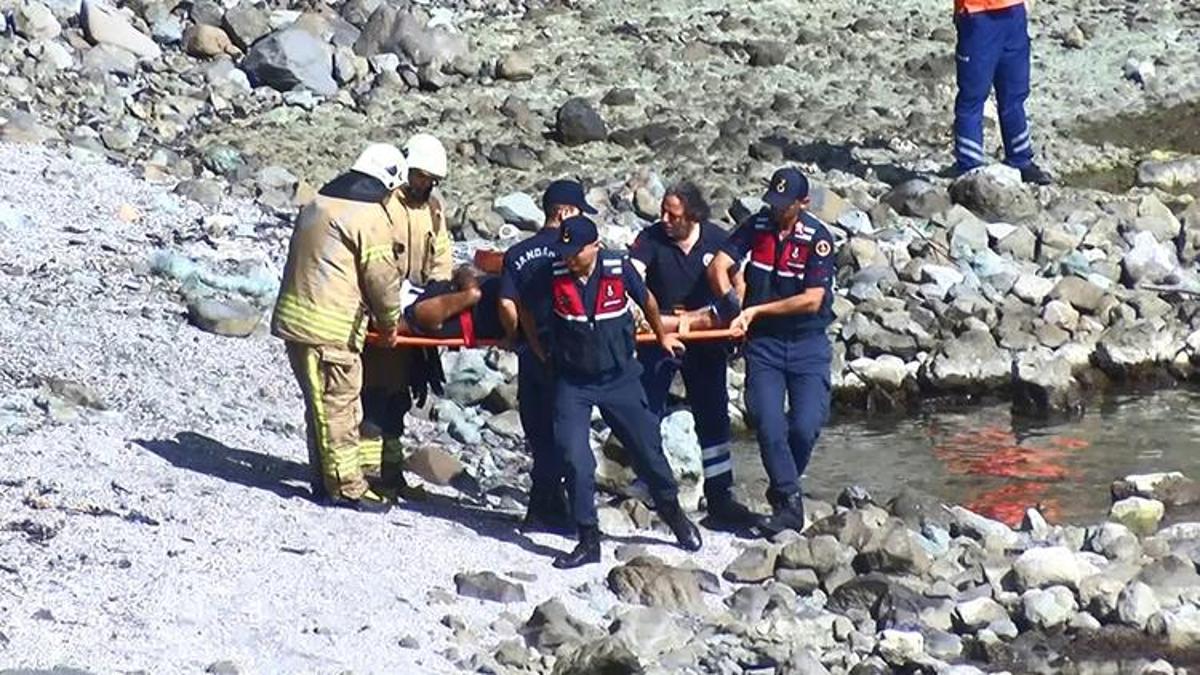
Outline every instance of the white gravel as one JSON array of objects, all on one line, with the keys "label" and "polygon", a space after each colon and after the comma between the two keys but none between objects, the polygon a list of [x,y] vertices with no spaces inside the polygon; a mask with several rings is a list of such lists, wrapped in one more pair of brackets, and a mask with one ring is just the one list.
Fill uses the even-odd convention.
[{"label": "white gravel", "polygon": [[[0,474],[0,659],[6,666],[45,667],[64,665],[96,671],[196,672],[217,661],[230,660],[245,672],[457,672],[454,660],[477,651],[491,653],[499,639],[485,629],[507,610],[522,623],[537,603],[560,596],[579,617],[598,620],[616,601],[603,585],[616,543],[609,542],[605,564],[567,573],[551,569],[549,555],[571,542],[548,535],[526,543],[506,520],[447,503],[378,516],[322,508],[305,499],[301,403],[278,341],[262,333],[241,341],[205,334],[186,324],[170,283],[148,274],[148,258],[161,245],[215,261],[277,261],[282,234],[265,226],[267,239],[223,237],[180,243],[199,231],[203,210],[104,162],[81,163],[39,148],[0,146],[0,345],[0,431],[4,459]],[[533,573],[527,602],[506,606],[453,597],[453,574],[481,570]],[[43,383],[55,377],[82,383],[108,403],[106,412],[61,405]],[[708,533],[708,545],[693,561],[718,573],[737,551],[733,540]],[[258,216],[247,204],[225,204],[236,224],[254,224]],[[679,563],[686,558],[663,537],[652,553]],[[456,636],[440,620],[450,614],[465,620],[472,634]],[[115,216],[126,203],[141,211],[145,218],[128,225]],[[408,635],[420,642],[416,650],[398,645]],[[46,527],[55,535],[37,542]],[[431,592],[448,591],[448,603]]]}]

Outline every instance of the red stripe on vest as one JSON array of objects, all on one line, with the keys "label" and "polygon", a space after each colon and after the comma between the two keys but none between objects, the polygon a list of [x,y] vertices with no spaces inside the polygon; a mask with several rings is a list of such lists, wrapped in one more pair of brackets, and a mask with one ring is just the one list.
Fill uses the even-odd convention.
[{"label": "red stripe on vest", "polygon": [[475,347],[477,343],[475,329],[473,323],[473,318],[472,311],[469,309],[460,313],[460,326],[465,346],[470,347]]},{"label": "red stripe on vest", "polygon": [[751,261],[774,267],[776,260],[776,236],[774,232],[769,231],[761,232],[755,234],[752,243]]},{"label": "red stripe on vest", "polygon": [[[555,312],[563,316],[588,318],[579,286],[571,275],[565,274],[554,277],[552,285]],[[602,267],[593,316],[614,311],[624,307],[627,301],[623,277],[619,275],[606,273]]]}]

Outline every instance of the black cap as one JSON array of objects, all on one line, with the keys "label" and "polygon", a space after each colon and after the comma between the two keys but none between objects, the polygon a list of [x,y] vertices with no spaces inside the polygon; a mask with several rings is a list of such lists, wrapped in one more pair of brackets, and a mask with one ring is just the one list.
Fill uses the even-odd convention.
[{"label": "black cap", "polygon": [[584,216],[574,216],[563,221],[559,228],[559,236],[553,247],[556,253],[562,258],[572,257],[578,254],[582,249],[598,240],[598,230],[596,225],[591,219]]},{"label": "black cap", "polygon": [[807,198],[809,194],[809,184],[807,179],[799,169],[789,167],[777,170],[772,176],[767,190],[762,200],[773,208],[783,208],[795,201]]},{"label": "black cap", "polygon": [[584,214],[596,214],[597,210],[587,203],[583,186],[579,182],[568,180],[555,180],[547,187],[542,198],[542,208],[544,212],[549,212],[551,208],[557,205],[573,206],[580,209]]}]

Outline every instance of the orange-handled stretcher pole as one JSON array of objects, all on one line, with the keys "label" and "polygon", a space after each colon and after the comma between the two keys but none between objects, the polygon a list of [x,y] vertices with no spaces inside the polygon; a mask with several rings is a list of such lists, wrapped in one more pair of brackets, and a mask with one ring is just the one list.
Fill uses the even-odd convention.
[{"label": "orange-handled stretcher pole", "polygon": [[[397,348],[450,347],[464,347],[469,346],[480,347],[495,346],[501,342],[497,339],[478,339],[474,345],[467,345],[463,338],[437,338],[403,335],[397,338],[390,346]],[[672,334],[683,342],[702,341],[737,340],[741,337],[734,332],[728,329],[690,331],[685,334]],[[656,337],[650,333],[639,333],[636,339],[639,344],[656,343]],[[368,334],[367,339],[368,343],[377,345],[381,344],[379,335],[373,332]]]}]

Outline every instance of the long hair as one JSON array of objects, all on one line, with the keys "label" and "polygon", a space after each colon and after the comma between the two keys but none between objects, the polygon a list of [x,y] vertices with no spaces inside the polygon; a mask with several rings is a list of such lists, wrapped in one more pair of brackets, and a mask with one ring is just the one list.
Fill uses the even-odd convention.
[{"label": "long hair", "polygon": [[673,196],[679,199],[684,208],[685,214],[691,221],[701,223],[707,222],[711,216],[711,209],[699,188],[693,183],[689,181],[681,181],[670,186],[663,197]]}]

